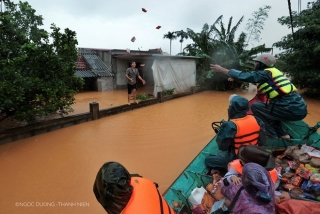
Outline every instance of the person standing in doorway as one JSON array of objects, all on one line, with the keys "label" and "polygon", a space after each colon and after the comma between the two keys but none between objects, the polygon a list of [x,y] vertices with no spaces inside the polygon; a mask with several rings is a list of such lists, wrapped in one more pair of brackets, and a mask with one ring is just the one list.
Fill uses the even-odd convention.
[{"label": "person standing in doorway", "polygon": [[130,96],[133,96],[134,100],[134,103],[138,104],[138,102],[136,100],[137,82],[137,77],[141,80],[143,84],[146,84],[146,82],[139,74],[139,72],[137,68],[136,69],[136,64],[135,62],[131,62],[130,64],[131,68],[130,66],[126,71],[127,84],[128,90],[128,105],[130,105]]}]

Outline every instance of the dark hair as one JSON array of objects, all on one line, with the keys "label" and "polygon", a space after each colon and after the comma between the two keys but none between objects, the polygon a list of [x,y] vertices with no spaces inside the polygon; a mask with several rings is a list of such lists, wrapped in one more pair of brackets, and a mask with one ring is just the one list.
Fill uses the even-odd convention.
[{"label": "dark hair", "polygon": [[135,61],[131,61],[130,63],[130,67],[133,63],[137,63]]}]

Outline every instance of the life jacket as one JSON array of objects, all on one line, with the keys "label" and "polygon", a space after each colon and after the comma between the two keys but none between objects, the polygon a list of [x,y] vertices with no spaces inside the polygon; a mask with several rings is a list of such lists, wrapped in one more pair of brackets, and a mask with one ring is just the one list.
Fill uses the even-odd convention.
[{"label": "life jacket", "polygon": [[282,72],[275,68],[266,68],[265,71],[271,72],[272,78],[272,79],[262,83],[257,84],[257,87],[258,91],[264,94],[270,99],[272,99],[280,95],[283,95],[288,94],[291,92],[297,91],[297,88],[292,84],[288,78],[284,76]]},{"label": "life jacket", "polygon": [[147,179],[140,177],[131,177],[131,185],[133,189],[132,195],[128,203],[121,213],[122,214],[141,214],[145,213],[156,214],[175,214],[174,210],[172,209],[161,195],[158,190],[155,184],[151,181]]},{"label": "life jacket", "polygon": [[260,129],[260,127],[256,120],[254,116],[250,115],[246,115],[248,116],[241,118],[231,119],[232,122],[234,122],[237,128],[237,132],[234,138],[235,154],[238,154],[238,150],[241,145],[257,145]]},{"label": "life jacket", "polygon": [[[238,174],[242,175],[243,166],[241,165],[240,160],[241,159],[237,159],[229,163],[229,167],[230,166],[234,169],[235,169]],[[278,179],[278,174],[276,170],[277,169],[273,169],[269,171],[268,171],[272,181],[273,181],[275,184]]]}]

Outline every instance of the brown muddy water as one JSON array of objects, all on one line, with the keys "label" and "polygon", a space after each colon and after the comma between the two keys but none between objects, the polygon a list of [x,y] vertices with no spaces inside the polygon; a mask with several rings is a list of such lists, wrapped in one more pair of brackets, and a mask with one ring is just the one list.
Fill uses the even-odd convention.
[{"label": "brown muddy water", "polygon": [[[97,171],[106,161],[117,161],[124,165],[131,173],[137,173],[158,183],[162,194],[182,171],[199,152],[215,135],[211,127],[212,122],[227,118],[228,97],[235,92],[204,91],[203,92],[158,104],[58,130],[0,146],[0,184],[1,188],[0,201],[0,214],[31,214],[35,213],[48,214],[89,214],[94,213],[101,214],[106,213],[95,198],[92,189]],[[126,90],[107,92],[89,92],[77,94],[77,103],[74,107],[76,113],[88,112],[89,103],[93,101],[99,102],[101,109],[114,105],[121,105],[127,103]],[[307,99],[309,114],[305,120],[313,127],[320,119],[319,100]],[[247,92],[236,92],[249,99],[254,96],[255,90],[251,89]]]}]

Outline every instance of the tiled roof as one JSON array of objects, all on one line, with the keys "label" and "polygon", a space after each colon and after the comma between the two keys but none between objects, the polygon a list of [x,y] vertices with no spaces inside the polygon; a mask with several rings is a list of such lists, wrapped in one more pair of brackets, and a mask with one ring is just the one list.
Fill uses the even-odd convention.
[{"label": "tiled roof", "polygon": [[99,76],[114,76],[110,71],[110,70],[106,65],[101,59],[101,58],[96,55],[97,54],[91,53],[82,53],[82,55],[87,63],[90,69],[99,74]]},{"label": "tiled roof", "polygon": [[75,75],[76,76],[85,78],[92,77],[97,77],[97,75],[91,71],[89,70],[76,70]]},{"label": "tiled roof", "polygon": [[76,63],[76,70],[88,70],[88,66],[87,66],[85,61],[84,60],[83,56],[82,55],[78,55],[78,59]]},{"label": "tiled roof", "polygon": [[78,59],[76,63],[76,70],[75,75],[81,77],[85,78],[92,77],[110,77],[114,76],[106,65],[101,59],[101,58],[94,53],[83,53],[79,54]]}]

